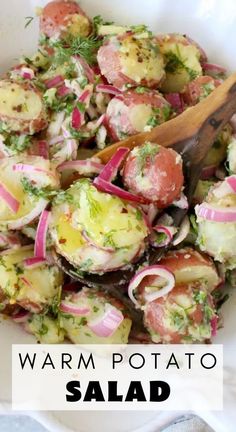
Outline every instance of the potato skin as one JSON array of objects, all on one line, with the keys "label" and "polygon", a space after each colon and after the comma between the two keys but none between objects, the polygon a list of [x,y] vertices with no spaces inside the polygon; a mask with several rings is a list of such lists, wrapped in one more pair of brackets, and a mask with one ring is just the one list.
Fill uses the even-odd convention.
[{"label": "potato skin", "polygon": [[151,88],[156,88],[158,84],[162,81],[165,75],[164,68],[164,63],[162,55],[158,51],[158,45],[156,39],[136,39],[131,35],[126,33],[125,35],[113,37],[104,43],[99,49],[97,57],[98,62],[101,72],[111,84],[122,90],[126,89],[128,84],[130,87],[143,86]]},{"label": "potato skin", "polygon": [[179,198],[184,181],[182,169],[182,158],[173,150],[162,147],[154,143],[146,142],[143,145],[132,150],[128,156],[125,163],[123,173],[123,178],[124,184],[131,192],[143,197],[149,202],[152,202],[156,204],[158,208],[164,208],[169,206],[174,200]]},{"label": "potato skin", "polygon": [[0,120],[6,124],[10,131],[15,132],[19,132],[30,135],[38,132],[46,128],[48,124],[46,110],[44,106],[41,92],[29,82],[15,82],[11,80],[0,80]]},{"label": "potato skin", "polygon": [[208,96],[211,92],[221,84],[221,82],[209,76],[200,76],[186,85],[182,93],[182,94],[184,101],[187,105],[194,105],[198,103],[203,99]]},{"label": "potato skin", "polygon": [[147,329],[150,332],[153,342],[161,343],[177,343],[175,344],[190,342],[203,342],[210,339],[212,331],[211,326],[211,319],[217,319],[217,317],[212,296],[203,289],[190,285],[178,285],[165,296],[157,299],[147,304],[144,313],[144,322]]},{"label": "potato skin", "polygon": [[91,30],[91,24],[89,19],[79,5],[74,1],[56,0],[48,3],[44,8],[42,14],[40,18],[40,31],[48,37],[52,37],[56,35],[63,35],[68,32],[74,35],[88,36]]},{"label": "potato skin", "polygon": [[[106,126],[112,139],[116,141],[120,140],[129,135],[133,135],[150,129],[156,125],[160,124],[169,119],[170,115],[170,106],[169,104],[158,91],[145,89],[147,90],[142,94],[137,93],[136,90],[129,90],[122,95],[114,98],[109,102],[106,113]],[[149,125],[150,120],[154,121],[153,126]]]}]

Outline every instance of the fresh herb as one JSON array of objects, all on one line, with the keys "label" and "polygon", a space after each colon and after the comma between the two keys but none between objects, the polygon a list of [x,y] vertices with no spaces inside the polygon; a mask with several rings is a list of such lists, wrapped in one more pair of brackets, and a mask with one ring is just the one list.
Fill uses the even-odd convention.
[{"label": "fresh herb", "polygon": [[160,123],[159,119],[155,116],[151,116],[148,120],[146,124],[149,126],[154,127],[160,124]]},{"label": "fresh herb", "polygon": [[14,268],[16,275],[20,275],[24,273],[24,270],[23,269],[19,264],[15,263],[14,266]]},{"label": "fresh herb", "polygon": [[167,236],[165,233],[157,233],[156,231],[155,236],[155,243],[160,244],[164,242],[166,240]]},{"label": "fresh herb", "polygon": [[173,325],[179,329],[180,329],[184,326],[185,322],[185,317],[183,315],[176,311],[171,311],[170,318]]},{"label": "fresh herb", "polygon": [[214,310],[207,304],[205,304],[204,307],[204,317],[207,323],[209,323],[213,317],[214,315]]},{"label": "fresh herb", "polygon": [[78,325],[83,326],[85,326],[87,323],[87,319],[84,317],[82,317],[79,322]]},{"label": "fresh herb", "polygon": [[99,309],[97,306],[93,306],[93,312],[96,313],[100,310]]},{"label": "fresh herb", "polygon": [[27,16],[26,18],[25,16],[25,24],[24,28],[26,28],[31,24],[34,19],[35,18],[31,16]]},{"label": "fresh herb", "polygon": [[29,196],[36,198],[41,198],[48,199],[52,198],[56,195],[58,197],[59,192],[54,190],[51,190],[46,187],[42,187],[40,188],[34,185],[27,177],[23,177],[21,180],[21,183],[24,190]]},{"label": "fresh herb", "polygon": [[0,122],[0,133],[9,133],[10,131],[7,124],[3,122]]},{"label": "fresh herb", "polygon": [[41,336],[43,336],[47,334],[49,330],[47,325],[46,324],[42,322],[41,326],[37,333]]},{"label": "fresh herb", "polygon": [[85,103],[78,101],[77,101],[76,105],[80,112],[83,113],[85,112],[86,108]]},{"label": "fresh herb", "polygon": [[70,63],[71,57],[78,55],[85,59],[87,63],[91,65],[96,64],[97,60],[97,52],[99,48],[102,44],[102,40],[98,39],[97,36],[92,35],[88,37],[79,36],[75,37],[71,35],[67,35],[64,39],[51,41],[49,42],[50,46],[55,49],[55,54],[53,59],[53,63],[60,64],[66,63],[66,62]]},{"label": "fresh herb", "polygon": [[27,135],[11,135],[6,138],[6,145],[12,150],[18,153],[22,152],[29,148],[32,142],[31,139],[31,137]]},{"label": "fresh herb", "polygon": [[189,215],[191,216],[189,217],[191,226],[195,234],[198,234],[198,226],[196,222],[196,218],[195,215],[191,214],[193,215]]},{"label": "fresh herb", "polygon": [[142,86],[138,86],[137,88],[136,86],[135,92],[139,94],[143,94],[147,92],[149,90],[147,88]]},{"label": "fresh herb", "polygon": [[138,162],[140,170],[143,171],[145,165],[147,160],[147,158],[153,159],[155,155],[159,152],[159,146],[155,144],[149,143],[151,142],[146,142],[144,145],[139,148],[138,155]]},{"label": "fresh herb", "polygon": [[188,74],[191,80],[195,79],[198,75],[198,73],[192,69],[185,65],[186,59],[181,59],[181,54],[179,49],[177,45],[176,48],[177,54],[171,51],[165,53],[166,64],[165,68],[167,72],[172,73],[177,73],[180,71],[185,70]]},{"label": "fresh herb", "polygon": [[215,87],[213,83],[210,82],[210,83],[203,84],[202,87],[203,92],[200,98],[200,100],[204,99],[205,98],[211,94]]},{"label": "fresh herb", "polygon": [[[55,93],[52,98],[48,91],[44,94],[44,99],[46,106],[55,112],[65,111],[68,115],[69,114],[73,111],[74,104],[73,103],[75,100],[76,96],[74,94],[70,94],[63,96],[65,97],[57,98]],[[56,90],[54,89],[49,89],[52,90]]]},{"label": "fresh herb", "polygon": [[[54,203],[57,205],[62,204],[66,202],[72,204],[74,203],[74,200],[73,195],[70,194],[69,191],[57,191],[54,199]],[[77,202],[77,206],[78,208],[78,204]]]},{"label": "fresh herb", "polygon": [[135,33],[145,33],[147,32],[149,36],[152,36],[152,32],[150,31],[146,25],[142,24],[138,25],[134,25],[130,26],[131,30]]},{"label": "fresh herb", "polygon": [[92,219],[97,217],[102,211],[101,205],[100,204],[93,196],[93,191],[89,189],[86,192],[86,198],[89,205],[89,210],[90,216]]},{"label": "fresh herb", "polygon": [[138,209],[136,209],[136,214],[135,215],[137,220],[140,221],[143,219],[142,212]]},{"label": "fresh herb", "polygon": [[110,231],[104,235],[104,245],[105,247],[109,247],[116,248],[116,245],[113,238],[113,234],[117,231],[114,230],[112,230]]},{"label": "fresh herb", "polygon": [[100,26],[103,25],[112,25],[115,23],[111,21],[110,22],[108,21],[104,21],[102,17],[100,16],[102,15],[98,15],[93,18],[93,25],[94,33],[97,34]]},{"label": "fresh herb", "polygon": [[207,297],[207,293],[204,291],[200,291],[202,290],[198,291],[194,294],[194,301],[199,304],[204,304],[205,301]]}]

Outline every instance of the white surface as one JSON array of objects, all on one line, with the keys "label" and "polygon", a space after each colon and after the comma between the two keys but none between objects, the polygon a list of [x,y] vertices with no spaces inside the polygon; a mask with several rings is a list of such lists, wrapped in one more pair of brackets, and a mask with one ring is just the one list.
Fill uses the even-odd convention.
[{"label": "white surface", "polygon": [[[236,70],[235,42],[236,38],[236,5],[235,0],[137,0],[82,0],[81,4],[90,15],[100,14],[109,19],[115,20],[120,23],[131,24],[144,23],[150,25],[151,29],[157,32],[179,31],[187,34],[198,41],[207,51],[211,61],[217,61],[231,70]],[[63,413],[41,414],[33,413],[34,417],[40,420],[50,431],[61,432],[68,432],[72,430],[82,432],[94,432],[100,430],[104,432],[130,432],[134,430],[141,432],[153,432],[158,430],[168,422],[175,417],[175,413],[165,414],[154,412],[144,413],[139,411],[135,413],[119,412],[113,413]],[[2,71],[12,64],[21,53],[30,54],[36,45],[37,37],[37,25],[34,21],[28,28],[24,29],[25,22],[24,17],[33,15],[35,6],[45,4],[45,1],[23,0],[5,0],[1,2],[0,27],[0,42],[1,64]],[[11,344],[15,342],[26,343],[33,340],[9,322],[0,327],[1,366],[0,375],[0,400],[7,401],[10,397],[10,354]],[[225,318],[225,328],[219,332],[217,342],[224,343],[225,357],[225,364],[229,370],[235,371],[234,360],[235,356],[234,349],[236,345],[236,316],[235,312],[236,300],[236,294],[234,293],[223,309]],[[234,387],[231,380],[235,374],[229,372],[226,399],[224,413],[210,413],[204,416],[205,420],[218,432],[234,432],[236,420]],[[8,405],[2,403],[3,408]]]}]

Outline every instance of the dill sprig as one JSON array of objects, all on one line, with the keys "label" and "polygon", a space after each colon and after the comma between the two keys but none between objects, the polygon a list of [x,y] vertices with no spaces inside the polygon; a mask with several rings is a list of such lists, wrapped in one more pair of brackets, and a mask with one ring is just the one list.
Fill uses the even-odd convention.
[{"label": "dill sprig", "polygon": [[87,63],[91,65],[95,64],[97,60],[96,57],[97,52],[103,41],[97,38],[99,37],[92,35],[89,37],[85,37],[79,36],[75,37],[71,35],[68,35],[63,39],[49,42],[49,45],[55,49],[54,61],[58,64],[62,64],[70,61],[71,57],[78,55],[85,59]]},{"label": "dill sprig", "polygon": [[172,73],[177,73],[182,70],[185,70],[188,74],[191,80],[195,79],[198,75],[198,73],[192,69],[185,65],[186,59],[181,59],[181,54],[179,49],[177,45],[176,48],[177,54],[171,51],[165,53],[166,64],[165,68],[167,72]]}]

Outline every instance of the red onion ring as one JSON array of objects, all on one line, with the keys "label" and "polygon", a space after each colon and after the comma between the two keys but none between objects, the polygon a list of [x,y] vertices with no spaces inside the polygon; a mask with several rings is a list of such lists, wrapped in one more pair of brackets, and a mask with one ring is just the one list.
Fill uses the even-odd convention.
[{"label": "red onion ring", "polygon": [[159,290],[145,295],[145,299],[148,303],[166,295],[174,288],[175,284],[175,278],[174,274],[169,271],[166,267],[158,265],[153,265],[143,269],[136,273],[136,274],[131,280],[129,284],[128,290],[128,294],[130,298],[137,307],[141,307],[139,303],[134,296],[134,292],[138,287],[142,281],[146,276],[159,276],[166,279],[167,285]]},{"label": "red onion ring", "polygon": [[19,209],[20,205],[20,202],[8,191],[4,185],[0,183],[0,198],[2,198],[5,202],[9,209],[12,210],[13,213],[17,213]]},{"label": "red onion ring", "polygon": [[204,204],[197,205],[195,208],[196,215],[201,218],[211,221],[218,222],[235,222],[236,220],[236,207],[230,208],[223,208],[221,209],[213,207],[209,204],[204,203]]},{"label": "red onion ring", "polygon": [[109,337],[113,335],[120,325],[121,323],[124,319],[122,312],[120,311],[116,308],[112,306],[107,304],[106,306],[105,313],[99,318],[95,320],[88,323],[88,327],[93,331],[93,333],[100,337]]},{"label": "red onion ring", "polygon": [[135,195],[122,189],[121,188],[110,183],[105,180],[101,179],[103,178],[96,177],[93,182],[94,186],[99,190],[121,198],[121,199],[133,202],[142,203],[146,203],[146,201],[143,197]]},{"label": "red onion ring", "polygon": [[49,224],[50,212],[46,210],[44,210],[41,215],[39,221],[36,232],[35,242],[34,253],[35,257],[46,258],[46,237]]}]

